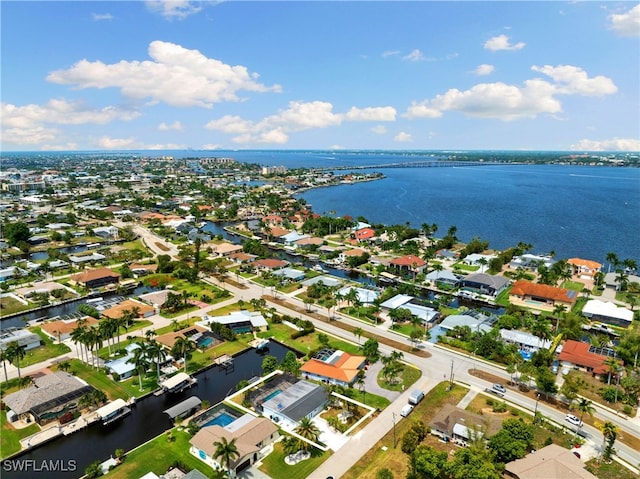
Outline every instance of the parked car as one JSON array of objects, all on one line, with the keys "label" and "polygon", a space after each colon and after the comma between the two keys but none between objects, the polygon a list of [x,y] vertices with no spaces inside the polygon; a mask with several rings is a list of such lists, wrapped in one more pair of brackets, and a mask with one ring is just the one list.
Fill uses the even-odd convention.
[{"label": "parked car", "polygon": [[565,422],[566,421],[573,425],[577,427],[581,427],[583,426],[583,422],[577,417],[573,415],[569,414],[567,414],[565,418]]},{"label": "parked car", "polygon": [[559,369],[559,362],[558,360],[554,360],[552,364],[552,368],[551,369],[554,374],[557,374]]},{"label": "parked car", "polygon": [[501,397],[505,395],[506,391],[505,387],[499,384],[495,384],[490,388],[486,388],[485,391],[496,395]]},{"label": "parked car", "polygon": [[400,412],[400,414],[402,417],[406,417],[413,411],[414,407],[413,405],[409,404],[408,404],[404,406]]},{"label": "parked car", "polygon": [[413,391],[412,392],[408,399],[409,404],[416,405],[424,398],[424,392],[420,390],[417,389]]}]

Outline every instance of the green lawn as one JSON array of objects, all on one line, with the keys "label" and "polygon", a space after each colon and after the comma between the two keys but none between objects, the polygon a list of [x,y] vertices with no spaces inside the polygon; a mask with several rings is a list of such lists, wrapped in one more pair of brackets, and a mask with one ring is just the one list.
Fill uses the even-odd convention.
[{"label": "green lawn", "polygon": [[[296,331],[285,324],[276,324],[270,323],[269,330],[257,333],[259,337],[266,338],[273,338],[288,345],[293,348],[303,353],[311,352],[323,347],[318,338],[318,332],[313,333],[292,340],[290,335]],[[355,344],[329,336],[329,347],[347,352],[351,354],[361,354],[360,348]],[[354,335],[353,340],[358,341]],[[362,343],[365,338],[360,338]]]},{"label": "green lawn", "polygon": [[127,454],[124,462],[106,475],[110,479],[138,479],[149,472],[153,472],[160,476],[166,472],[172,465],[179,462],[185,465],[188,470],[197,469],[208,477],[212,477],[214,473],[213,469],[189,453],[189,443],[190,435],[185,431],[180,431],[172,429],[173,441],[169,441],[165,433]]},{"label": "green lawn", "polygon": [[312,458],[302,461],[294,465],[288,465],[283,461],[286,456],[280,443],[276,443],[273,452],[263,459],[262,464],[259,469],[272,478],[305,479],[311,476],[313,472],[325,461],[331,456],[331,451],[323,452],[313,448],[312,452]]},{"label": "green lawn", "polygon": [[397,382],[390,384],[385,381],[381,370],[378,376],[377,381],[378,385],[382,388],[394,391],[403,391],[411,387],[421,376],[421,370],[409,365],[404,365],[402,372],[399,376]]},{"label": "green lawn", "polygon": [[21,450],[20,440],[38,432],[40,429],[37,424],[32,424],[22,429],[16,429],[8,423],[6,416],[6,411],[1,411],[0,418],[1,427],[0,442],[0,458],[5,458]]},{"label": "green lawn", "polygon": [[31,303],[26,305],[19,301],[11,297],[7,296],[0,299],[0,307],[2,311],[2,316],[7,316],[18,312],[25,311],[34,307]]},{"label": "green lawn", "polygon": [[109,400],[113,400],[119,398],[127,400],[133,397],[138,397],[151,392],[157,389],[156,372],[148,372],[142,382],[143,386],[143,391],[139,390],[139,381],[137,375],[124,381],[116,382],[111,377],[106,375],[102,369],[96,369],[77,359],[73,359],[68,362],[72,365],[69,372],[84,380],[95,388],[101,390],[108,396]]},{"label": "green lawn", "polygon": [[25,352],[25,357],[20,362],[20,366],[21,368],[42,362],[43,361],[65,354],[72,350],[64,344],[57,344],[48,336],[42,332],[41,328],[37,327],[33,327],[28,329],[34,333],[38,334],[44,343],[41,347],[31,350]]}]

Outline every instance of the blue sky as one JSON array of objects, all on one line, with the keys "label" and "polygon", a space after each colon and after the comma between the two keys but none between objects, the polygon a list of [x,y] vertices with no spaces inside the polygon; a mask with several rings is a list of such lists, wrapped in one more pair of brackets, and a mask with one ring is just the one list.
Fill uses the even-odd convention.
[{"label": "blue sky", "polygon": [[640,151],[640,2],[456,2],[287,2],[208,2],[155,0],[144,2],[43,1],[1,1],[2,150],[209,149],[512,149],[517,150]]}]

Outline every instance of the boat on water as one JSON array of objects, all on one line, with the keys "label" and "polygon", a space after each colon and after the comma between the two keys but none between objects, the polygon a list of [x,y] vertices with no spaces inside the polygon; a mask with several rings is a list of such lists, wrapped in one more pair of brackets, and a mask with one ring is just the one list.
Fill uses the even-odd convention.
[{"label": "boat on water", "polygon": [[319,264],[315,264],[311,269],[315,271],[323,273],[328,273],[326,272],[328,271]]}]

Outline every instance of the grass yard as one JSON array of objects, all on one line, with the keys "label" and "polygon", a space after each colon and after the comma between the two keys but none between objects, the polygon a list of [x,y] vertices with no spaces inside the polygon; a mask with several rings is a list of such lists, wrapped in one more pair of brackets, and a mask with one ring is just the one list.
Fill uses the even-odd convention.
[{"label": "grass yard", "polygon": [[449,383],[443,382],[438,385],[426,395],[424,399],[417,405],[409,417],[398,421],[395,428],[397,443],[395,448],[393,431],[390,431],[363,456],[342,478],[347,479],[376,479],[376,475],[379,469],[386,468],[390,469],[395,478],[406,477],[408,472],[408,463],[407,456],[402,452],[400,447],[402,436],[411,426],[413,421],[422,420],[426,425],[444,404],[457,404],[469,390],[461,386],[455,385],[451,391],[447,390]]},{"label": "grass yard", "polygon": [[586,463],[586,470],[598,477],[600,479],[637,479],[638,476],[622,465],[615,461],[613,461],[609,464],[602,462],[600,462],[596,459],[592,459]]},{"label": "grass yard", "polygon": [[259,469],[272,478],[305,479],[311,476],[313,472],[325,461],[331,456],[331,451],[323,452],[313,448],[312,455],[310,459],[302,461],[294,465],[288,465],[283,461],[286,456],[283,450],[281,443],[276,443],[273,452],[263,459],[262,464]]},{"label": "grass yard", "polygon": [[189,470],[197,469],[208,477],[212,477],[214,473],[213,469],[189,453],[189,440],[191,436],[185,431],[173,429],[170,434],[174,439],[169,441],[167,432],[127,454],[124,462],[104,476],[110,479],[137,479],[151,471],[161,476],[173,465],[179,462],[185,465]]},{"label": "grass yard", "polygon": [[[319,340],[319,334],[316,332],[292,340],[290,335],[296,331],[294,329],[284,324],[276,324],[270,323],[269,330],[257,333],[260,338],[273,338],[295,349],[304,354],[321,348],[322,344]],[[361,354],[360,350],[357,345],[329,336],[329,347],[341,350],[351,354]]]},{"label": "grass yard", "polygon": [[[137,375],[131,378],[120,382],[115,381],[104,373],[102,369],[96,369],[77,359],[73,359],[68,362],[71,366],[69,372],[84,380],[95,388],[104,392],[111,401],[118,398],[127,400],[133,397],[139,397],[153,391],[158,388],[155,373],[149,372],[143,380],[143,391],[139,390],[139,381]],[[52,369],[56,370],[56,366]]]},{"label": "grass yard", "polygon": [[64,344],[55,343],[51,338],[42,332],[41,328],[37,327],[33,327],[28,329],[34,333],[38,334],[42,340],[44,344],[38,348],[31,350],[25,352],[25,356],[20,362],[20,367],[23,368],[67,353],[72,350]]},{"label": "grass yard", "polygon": [[377,381],[378,385],[382,388],[394,391],[403,391],[410,388],[421,376],[421,371],[415,367],[405,364],[401,373],[398,377],[398,382],[389,383],[385,380],[381,370],[378,376]]},{"label": "grass yard", "polygon": [[2,312],[1,317],[7,316],[12,314],[30,309],[34,307],[33,305],[27,304],[26,305],[19,301],[9,296],[4,297],[0,298],[0,309]]},{"label": "grass yard", "polygon": [[1,427],[0,442],[0,458],[5,458],[21,450],[20,440],[38,432],[40,429],[37,424],[32,424],[22,429],[16,429],[7,422],[6,411],[1,411],[0,418]]}]

